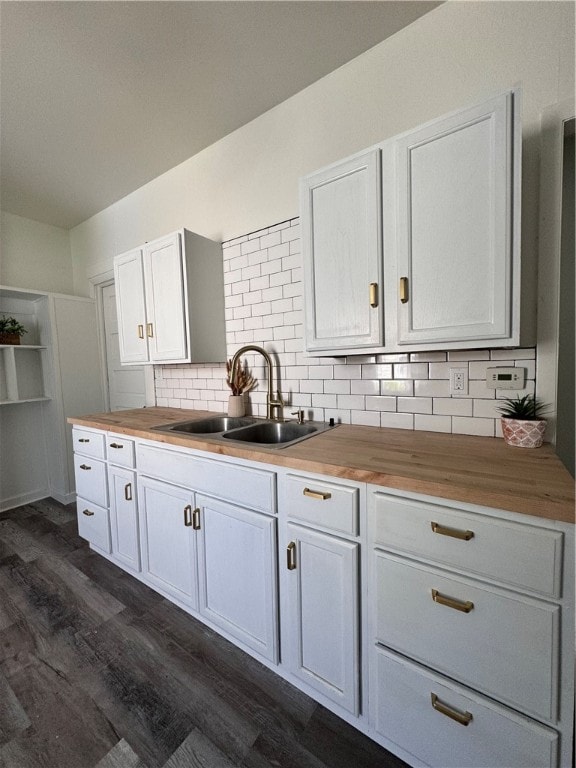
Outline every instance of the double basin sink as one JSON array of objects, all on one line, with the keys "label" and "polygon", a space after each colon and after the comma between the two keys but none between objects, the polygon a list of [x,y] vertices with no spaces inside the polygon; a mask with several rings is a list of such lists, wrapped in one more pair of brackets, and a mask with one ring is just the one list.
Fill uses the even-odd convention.
[{"label": "double basin sink", "polygon": [[281,422],[259,419],[252,417],[237,417],[219,416],[204,419],[163,425],[153,428],[153,430],[182,435],[200,436],[204,439],[214,440],[220,442],[238,442],[248,445],[255,445],[268,448],[280,448],[287,447],[334,427],[320,422],[310,422],[301,424],[295,421],[287,421]]}]

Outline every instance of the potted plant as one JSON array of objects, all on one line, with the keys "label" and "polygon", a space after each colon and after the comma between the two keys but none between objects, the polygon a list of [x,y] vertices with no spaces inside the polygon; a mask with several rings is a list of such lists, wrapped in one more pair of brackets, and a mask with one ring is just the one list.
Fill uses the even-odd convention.
[{"label": "potted plant", "polygon": [[542,416],[547,407],[530,393],[523,396],[504,400],[502,406],[498,408],[501,415],[501,423],[504,439],[510,445],[519,447],[534,448],[541,447],[547,422]]},{"label": "potted plant", "polygon": [[228,416],[242,417],[245,413],[245,394],[252,390],[256,386],[257,381],[251,374],[245,361],[243,366],[238,363],[232,378],[232,360],[226,361],[226,382],[231,391],[228,403]]},{"label": "potted plant", "polygon": [[28,332],[27,331],[22,324],[17,321],[14,317],[6,317],[4,314],[0,319],[0,344],[19,345],[21,336]]}]

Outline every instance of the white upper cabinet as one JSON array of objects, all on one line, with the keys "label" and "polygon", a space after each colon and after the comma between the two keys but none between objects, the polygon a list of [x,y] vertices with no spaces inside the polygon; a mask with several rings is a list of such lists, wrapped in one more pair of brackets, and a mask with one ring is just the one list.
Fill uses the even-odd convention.
[{"label": "white upper cabinet", "polygon": [[521,130],[517,92],[507,92],[485,103],[449,115],[389,139],[370,150],[304,178],[301,183],[306,322],[305,327],[305,350],[316,355],[332,355],[518,345],[520,341],[520,196]]},{"label": "white upper cabinet", "polygon": [[378,296],[381,286],[381,215],[380,192],[380,154],[378,150],[372,150],[302,179],[300,188],[305,274],[306,349],[310,351],[325,351],[381,345],[382,341],[381,303]]},{"label": "white upper cabinet", "polygon": [[513,94],[508,93],[475,107],[436,121],[393,140],[384,150],[384,166],[386,170],[393,151],[396,176],[395,193],[391,212],[385,211],[385,222],[395,219],[397,230],[393,252],[396,256],[395,305],[398,310],[398,345],[427,343],[485,343],[493,339],[505,344],[518,343],[517,324],[513,324],[513,295],[519,275],[519,264],[514,262],[514,253],[518,254],[519,244],[513,224],[519,213],[519,199],[514,190],[515,172],[519,173],[519,137],[515,136]]},{"label": "white upper cabinet", "polygon": [[220,245],[185,230],[181,230],[117,257],[114,261],[121,363],[126,364],[157,363],[218,362],[225,360],[224,299],[222,255]]}]

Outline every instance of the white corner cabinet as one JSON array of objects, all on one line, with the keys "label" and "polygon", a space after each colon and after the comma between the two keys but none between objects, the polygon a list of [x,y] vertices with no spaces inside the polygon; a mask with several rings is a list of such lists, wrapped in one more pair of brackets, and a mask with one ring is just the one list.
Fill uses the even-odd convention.
[{"label": "white corner cabinet", "polygon": [[74,427],[79,530],[95,550],[199,619],[412,766],[518,768],[570,768],[572,759],[574,695],[574,526],[541,518],[290,469],[82,427]]},{"label": "white corner cabinet", "polygon": [[439,118],[311,175],[301,181],[301,212],[303,231],[306,351],[320,355],[509,346],[520,344],[520,214],[521,134],[519,92],[507,92],[486,102]]},{"label": "white corner cabinet", "polygon": [[19,345],[0,345],[0,485],[1,491],[0,510],[10,509],[50,495],[64,503],[70,503],[74,497],[71,432],[66,423],[66,417],[101,409],[103,405],[102,386],[97,339],[96,311],[94,301],[86,298],[1,286],[0,291],[0,315],[14,316],[27,330]]},{"label": "white corner cabinet", "polygon": [[226,358],[224,316],[223,262],[220,244],[183,229],[117,256],[114,260],[120,355],[121,363],[125,365],[148,363],[160,363],[221,362]]}]

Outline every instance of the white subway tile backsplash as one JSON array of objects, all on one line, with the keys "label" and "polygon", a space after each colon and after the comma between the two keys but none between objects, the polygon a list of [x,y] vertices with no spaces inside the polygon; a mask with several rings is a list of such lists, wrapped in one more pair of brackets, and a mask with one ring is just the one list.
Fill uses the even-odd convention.
[{"label": "white subway tile backsplash", "polygon": [[[308,418],[382,427],[500,436],[498,404],[504,398],[535,391],[535,352],[534,348],[486,350],[465,350],[369,354],[336,358],[319,358],[303,353],[303,302],[301,236],[299,219],[295,218],[222,243],[223,257],[227,351],[228,358],[242,345],[255,342],[277,356],[280,368],[280,386],[287,403],[285,414],[289,418],[289,409],[304,409]],[[229,393],[223,361],[219,364],[155,366],[156,404],[225,412]],[[521,391],[497,390],[485,387],[485,367],[509,366],[526,368],[526,389]],[[261,356],[250,352],[245,358],[259,385],[248,397],[252,412],[260,417],[266,414],[266,373]],[[456,365],[467,368],[469,375],[469,395],[450,397],[449,370]]]}]

